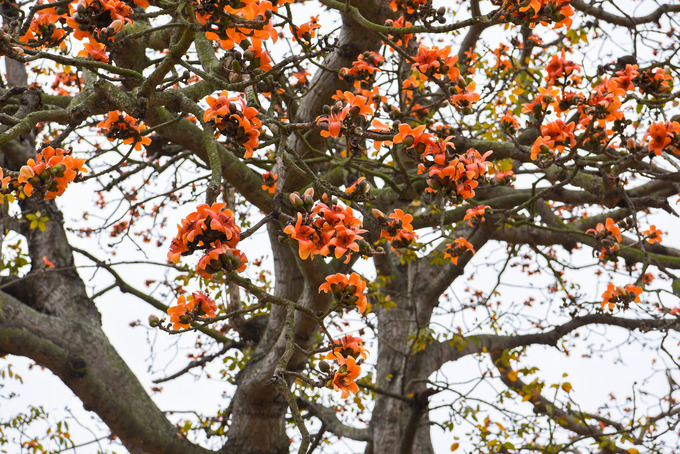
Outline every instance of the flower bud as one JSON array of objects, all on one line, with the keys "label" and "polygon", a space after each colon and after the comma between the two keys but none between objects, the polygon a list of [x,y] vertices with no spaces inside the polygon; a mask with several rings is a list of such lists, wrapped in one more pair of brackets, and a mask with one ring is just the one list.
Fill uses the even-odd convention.
[{"label": "flower bud", "polygon": [[381,211],[377,209],[373,208],[372,211],[373,216],[379,220],[383,220],[386,218],[385,214]]},{"label": "flower bud", "polygon": [[157,316],[152,314],[153,315],[149,315],[148,320],[148,322],[151,327],[155,327],[159,326],[160,322],[160,320]]},{"label": "flower bud", "polygon": [[325,373],[329,372],[330,371],[330,367],[329,363],[325,361],[321,361],[318,365],[319,370]]}]

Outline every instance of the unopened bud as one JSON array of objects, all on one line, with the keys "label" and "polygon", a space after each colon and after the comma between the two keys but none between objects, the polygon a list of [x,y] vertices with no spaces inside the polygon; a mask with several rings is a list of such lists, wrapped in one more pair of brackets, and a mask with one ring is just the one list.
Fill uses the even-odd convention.
[{"label": "unopened bud", "polygon": [[112,29],[114,34],[120,31],[123,27],[124,23],[122,20],[118,19],[112,22],[109,27],[110,28]]},{"label": "unopened bud", "polygon": [[153,315],[149,315],[148,320],[148,322],[151,327],[155,327],[159,326],[160,322],[160,320],[157,316],[152,314]]},{"label": "unopened bud", "polygon": [[297,208],[301,208],[303,205],[303,201],[300,197],[300,195],[296,192],[294,192],[290,194],[289,199],[292,205]]},{"label": "unopened bud", "polygon": [[321,361],[318,365],[320,371],[326,373],[330,371],[330,367],[329,363],[325,361]]}]

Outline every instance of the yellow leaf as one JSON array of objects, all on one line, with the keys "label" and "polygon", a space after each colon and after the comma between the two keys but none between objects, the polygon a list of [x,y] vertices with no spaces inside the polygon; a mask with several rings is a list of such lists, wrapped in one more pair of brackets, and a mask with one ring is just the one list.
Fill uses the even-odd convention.
[{"label": "yellow leaf", "polygon": [[631,448],[627,449],[627,451],[629,454],[639,454],[639,450],[635,448]]},{"label": "yellow leaf", "polygon": [[508,379],[513,382],[516,382],[518,378],[518,372],[513,370],[508,373]]},{"label": "yellow leaf", "polygon": [[455,443],[453,443],[451,447],[451,451],[456,451],[459,447],[459,443],[457,442]]},{"label": "yellow leaf", "polygon": [[561,386],[564,391],[568,393],[572,390],[572,385],[568,382],[566,382],[561,385]]}]

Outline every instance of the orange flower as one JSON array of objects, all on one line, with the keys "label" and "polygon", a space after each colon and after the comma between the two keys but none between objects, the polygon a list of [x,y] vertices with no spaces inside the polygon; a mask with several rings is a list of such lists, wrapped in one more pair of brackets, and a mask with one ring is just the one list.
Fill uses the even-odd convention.
[{"label": "orange flower", "polygon": [[613,219],[607,217],[605,224],[599,223],[596,225],[595,229],[588,229],[585,233],[593,233],[597,237],[602,237],[613,236],[620,243],[622,239],[620,228],[617,226]]},{"label": "orange flower", "polygon": [[337,360],[340,358],[352,357],[356,359],[360,356],[366,360],[368,351],[364,348],[362,339],[348,334],[344,336],[339,340],[334,342],[332,351],[327,354],[326,359]]},{"label": "orange flower", "polygon": [[197,268],[197,272],[205,279],[211,279],[213,274],[220,272],[229,273],[235,271],[239,273],[245,271],[248,260],[244,253],[237,249],[231,248],[227,245],[217,241],[214,248],[208,250],[204,256],[199,261]]},{"label": "orange flower", "polygon": [[[199,249],[214,249],[222,245],[232,249],[240,240],[240,227],[234,223],[233,213],[229,210],[221,210],[227,205],[223,203],[215,203],[211,205],[203,204],[198,206],[196,211],[189,214],[178,226],[178,233],[172,241],[168,255],[168,259],[173,262],[178,263],[182,255],[188,255]],[[238,254],[241,258],[241,252],[236,250]],[[239,269],[240,265],[234,268]],[[204,262],[205,266],[209,262]]]},{"label": "orange flower", "polygon": [[308,41],[315,37],[315,30],[322,26],[318,24],[319,16],[316,16],[312,16],[309,21],[299,26],[290,26],[291,30],[294,34],[293,39],[295,41],[299,40]]},{"label": "orange flower", "polygon": [[387,219],[383,213],[374,208],[373,213],[381,226],[381,237],[389,241],[393,250],[410,246],[419,236],[414,232],[411,223],[414,217],[410,214],[405,214],[401,209],[396,209],[389,216],[390,222],[387,222]]},{"label": "orange flower", "polygon": [[338,371],[335,374],[332,383],[334,390],[342,392],[341,397],[345,398],[349,397],[349,393],[351,392],[355,394],[358,392],[358,385],[353,381],[360,375],[361,371],[360,367],[356,364],[356,360],[351,356],[347,358],[337,358],[339,365]]},{"label": "orange flower", "polygon": [[[335,258],[338,259],[344,255],[349,250],[356,252],[359,252],[359,246],[356,240],[363,239],[357,232],[342,225],[336,225],[335,228],[336,232],[334,237],[330,240],[326,246],[326,248],[333,247]],[[348,254],[344,263],[348,263],[352,255]]]},{"label": "orange flower", "polygon": [[402,123],[398,127],[399,133],[394,136],[393,141],[395,144],[402,143],[405,148],[413,148],[419,154],[424,154],[429,148],[433,146],[435,142],[432,134],[424,132],[426,125],[417,126],[414,130],[410,125]]},{"label": "orange flower", "polygon": [[472,226],[478,223],[484,222],[485,218],[484,215],[487,209],[490,209],[490,206],[485,206],[479,205],[472,208],[467,209],[466,214],[464,217],[464,220],[467,220],[470,226]]},{"label": "orange flower", "polygon": [[563,48],[560,55],[554,54],[546,67],[546,71],[548,74],[545,79],[552,85],[557,79],[562,77],[566,78],[574,72],[582,70],[580,65],[565,59],[565,49]]},{"label": "orange flower", "polygon": [[344,91],[338,96],[340,100],[347,102],[348,113],[352,116],[367,115],[373,115],[374,112],[372,107],[369,105],[367,105],[367,98],[359,95],[355,95],[348,91]]},{"label": "orange flower", "polygon": [[96,60],[108,63],[109,59],[106,50],[106,46],[90,38],[89,43],[85,43],[82,45],[86,48],[78,53],[78,57],[91,57]]},{"label": "orange flower", "polygon": [[648,243],[651,244],[657,243],[661,243],[662,239],[661,234],[663,233],[654,226],[656,225],[651,225],[649,229],[644,231],[643,233],[647,239]]},{"label": "orange flower", "polygon": [[262,125],[260,119],[257,118],[258,113],[257,109],[247,106],[245,99],[240,96],[236,96],[230,97],[228,91],[222,91],[218,97],[208,96],[206,100],[210,107],[204,112],[204,122],[212,124],[217,130],[215,139],[223,135],[236,144],[242,146],[246,149],[244,156],[247,159],[252,157],[254,149],[259,145],[259,139],[260,129]]},{"label": "orange flower", "polygon": [[336,301],[342,306],[350,308],[356,306],[361,314],[364,312],[367,306],[367,299],[364,293],[366,286],[366,282],[362,280],[358,274],[352,272],[349,276],[339,273],[326,277],[326,282],[319,287],[319,292],[332,293]]},{"label": "orange flower", "polygon": [[515,134],[519,128],[519,123],[517,119],[511,112],[507,111],[501,118],[501,126],[511,134]]},{"label": "orange flower", "polygon": [[325,129],[320,132],[322,137],[340,137],[340,133],[349,109],[348,107],[342,108],[335,107],[328,116],[318,116],[315,123]]},{"label": "orange flower", "polygon": [[273,174],[270,172],[264,172],[262,175],[263,184],[262,185],[262,189],[269,192],[269,193],[274,194],[277,186],[278,175]]},{"label": "orange flower", "polygon": [[680,135],[680,124],[676,122],[659,122],[657,123],[652,123],[647,133],[645,134],[644,138],[651,137],[651,139],[648,145],[648,150],[655,153],[658,157],[664,149],[672,142],[674,138]]},{"label": "orange flower", "polygon": [[468,251],[472,252],[473,255],[475,252],[473,245],[464,238],[460,237],[453,241],[457,244],[454,247],[453,243],[447,244],[447,248],[444,255],[444,258],[449,258],[454,265],[458,265],[458,259]]},{"label": "orange flower", "polygon": [[193,317],[188,313],[193,309],[194,305],[193,301],[187,302],[185,295],[181,295],[178,299],[176,306],[170,307],[167,310],[168,315],[170,315],[170,320],[173,324],[173,330],[189,328]]},{"label": "orange flower", "polygon": [[146,146],[151,144],[151,138],[147,136],[142,136],[141,129],[145,127],[143,121],[137,126],[137,120],[131,116],[118,111],[110,111],[106,119],[99,123],[100,133],[104,134],[110,142],[117,139],[122,140],[124,144],[132,144],[135,150],[142,151],[142,145]]},{"label": "orange flower", "polygon": [[[293,239],[298,242],[299,250],[299,255],[302,260],[305,260],[309,257],[319,253],[319,249],[316,245],[323,242],[316,230],[309,225],[303,223],[303,217],[301,213],[297,213],[296,224],[286,226],[283,231]],[[326,234],[323,240],[330,239],[332,232]],[[327,241],[323,241],[324,245]]]},{"label": "orange flower", "polygon": [[174,330],[189,328],[191,322],[198,318],[212,318],[216,316],[217,307],[216,303],[205,294],[200,292],[194,292],[188,298],[184,295],[180,295],[177,301],[177,305],[167,309],[167,312],[173,325]]},{"label": "orange flower", "polygon": [[[17,181],[23,185],[23,191],[26,196],[30,197],[36,188],[40,188],[45,199],[52,199],[62,195],[65,191],[69,183],[73,182],[82,173],[88,172],[83,166],[85,159],[75,158],[69,155],[67,151],[59,148],[46,147],[39,152],[35,159],[29,159],[25,165],[21,167]],[[3,179],[3,183],[9,180]]]},{"label": "orange flower", "polygon": [[607,289],[602,295],[603,300],[601,302],[603,310],[606,306],[610,309],[614,309],[616,307],[616,303],[622,303],[625,310],[631,302],[640,302],[640,295],[642,292],[642,288],[631,284],[624,287],[622,287],[609,283]]}]

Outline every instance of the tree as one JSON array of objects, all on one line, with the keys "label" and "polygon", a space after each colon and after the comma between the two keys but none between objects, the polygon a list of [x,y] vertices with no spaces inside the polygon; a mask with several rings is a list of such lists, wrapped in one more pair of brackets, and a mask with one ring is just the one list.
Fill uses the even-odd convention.
[{"label": "tree", "polygon": [[[132,453],[204,453],[217,444],[224,453],[279,453],[295,448],[307,453],[340,436],[364,443],[366,453],[432,453],[431,425],[449,429],[467,421],[468,446],[476,452],[676,452],[678,431],[677,341],[680,250],[660,244],[671,224],[680,176],[680,123],[677,117],[677,3],[642,2],[629,9],[614,1],[512,0],[458,2],[438,7],[428,0],[320,1],[311,18],[302,3],[283,0],[64,0],[2,3],[3,31],[0,47],[7,69],[0,88],[4,251],[0,297],[0,352],[29,358],[58,376]],[[96,299],[115,290],[148,306],[150,328],[168,338],[200,335],[193,358],[169,379],[230,357],[238,367],[223,374],[235,384],[227,409],[179,427],[168,420],[102,332]],[[603,351],[611,347],[613,333],[627,333],[626,344],[639,343],[668,379],[667,389],[638,388],[600,408],[575,400],[571,382],[543,379],[550,366],[537,367],[527,360],[529,349],[544,344],[558,361],[574,351],[595,353],[592,333],[606,328]],[[78,236],[109,238],[108,253],[123,255],[133,248],[169,252],[165,279],[149,267],[148,290],[136,287],[109,257],[69,245]],[[95,188],[96,201],[74,232],[67,230],[57,197],[79,188]],[[499,394],[481,399],[442,370],[474,356],[481,367],[475,383],[491,383]],[[248,259],[247,237],[267,231],[274,274],[266,274],[266,262]],[[86,259],[110,285],[90,292],[77,265]],[[578,285],[585,267],[599,276],[600,290]],[[164,228],[171,209],[178,207],[183,217],[177,229]],[[535,287],[518,293],[506,285],[518,276]],[[434,399],[452,415],[448,421],[431,414]],[[30,439],[22,448],[39,452],[49,449]],[[483,279],[460,284],[474,275]]]}]

